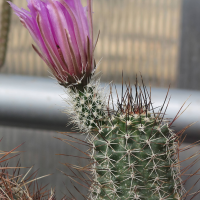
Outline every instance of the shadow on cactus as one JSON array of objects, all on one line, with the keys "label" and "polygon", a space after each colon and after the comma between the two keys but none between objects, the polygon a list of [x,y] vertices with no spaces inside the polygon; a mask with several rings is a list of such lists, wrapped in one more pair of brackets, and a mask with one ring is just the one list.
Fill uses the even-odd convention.
[{"label": "shadow on cactus", "polygon": [[54,191],[52,191],[46,190],[46,186],[39,186],[37,180],[47,176],[50,176],[48,175],[37,178],[37,171],[36,171],[31,174],[30,173],[32,167],[28,170],[26,174],[21,174],[19,169],[26,168],[28,167],[21,167],[19,160],[15,167],[11,167],[8,165],[9,160],[19,155],[17,151],[14,151],[22,145],[20,145],[8,152],[2,151],[0,151],[1,156],[0,159],[0,165],[1,163],[0,170],[0,199],[15,200],[19,199],[28,200],[34,199],[35,200],[44,200],[46,199],[51,200],[55,200]]},{"label": "shadow on cactus", "polygon": [[[142,81],[142,86],[139,85],[136,77],[135,89],[128,84],[122,85],[122,96],[117,98],[116,106],[112,97],[112,86],[106,108],[100,118],[95,118],[94,112],[99,113],[96,106],[91,108],[89,115],[93,117],[94,121],[92,125],[90,123],[90,130],[82,128],[81,131],[87,134],[86,140],[82,141],[63,132],[69,139],[65,139],[57,138],[69,144],[79,151],[84,155],[78,159],[88,159],[88,166],[75,166],[70,164],[64,163],[73,174],[71,175],[64,174],[74,181],[74,188],[79,191],[78,187],[75,184],[78,184],[86,188],[88,194],[81,194],[84,199],[97,200],[103,199],[106,200],[116,200],[120,199],[125,200],[131,199],[144,200],[172,200],[193,199],[200,192],[190,193],[197,182],[187,192],[184,186],[189,179],[194,176],[198,176],[198,170],[191,174],[187,174],[188,170],[199,161],[199,151],[185,160],[180,160],[180,154],[198,145],[199,141],[182,148],[181,146],[185,138],[184,133],[192,124],[188,125],[180,131],[176,133],[172,130],[172,125],[185,110],[181,113],[185,102],[173,120],[165,118],[165,114],[170,100],[170,97],[167,103],[169,89],[163,104],[160,108],[154,108],[151,98],[151,90],[148,92]],[[77,115],[72,117],[77,126],[78,115],[77,110],[81,105],[77,103],[78,99],[74,103]],[[79,124],[89,122],[88,115],[84,118],[82,114],[78,127],[85,127]],[[84,152],[77,148],[74,144],[83,145],[88,147],[88,151]],[[195,157],[197,158],[186,167],[182,168],[182,163]],[[84,103],[85,107],[91,104],[92,98],[88,98],[88,101]],[[75,199],[77,197],[68,190],[70,195],[69,199]],[[86,85],[85,90],[79,100],[86,94],[88,90]],[[80,108],[81,112],[86,112],[89,110]],[[90,95],[95,95],[91,91]],[[103,100],[99,98],[99,103]]]}]

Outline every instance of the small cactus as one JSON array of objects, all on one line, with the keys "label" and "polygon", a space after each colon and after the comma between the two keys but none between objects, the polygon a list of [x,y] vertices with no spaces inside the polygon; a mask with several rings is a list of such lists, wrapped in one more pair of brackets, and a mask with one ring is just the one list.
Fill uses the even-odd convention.
[{"label": "small cactus", "polygon": [[2,67],[5,61],[7,47],[8,39],[9,30],[11,18],[11,8],[7,1],[5,0],[3,0],[2,5],[0,3],[0,5],[2,8],[0,24],[1,29],[0,30],[0,68]]},{"label": "small cactus", "polygon": [[177,150],[177,142],[178,136],[171,130],[167,121],[163,121],[161,116],[155,116],[147,110],[148,105],[143,105],[133,102],[132,105],[128,103],[125,107],[119,106],[118,112],[114,115],[113,119],[110,119],[106,125],[97,128],[94,132],[98,132],[93,139],[92,142],[94,149],[91,154],[91,157],[94,161],[93,172],[94,182],[91,189],[90,199],[146,199],[150,200],[173,199],[178,199],[183,196],[184,192],[183,186],[179,177],[180,171],[177,159],[175,155]]},{"label": "small cactus", "polygon": [[[17,200],[33,200],[31,199],[44,200],[46,199],[51,200],[55,200],[55,195],[53,190],[49,191],[50,190],[46,190],[46,186],[42,187],[39,187],[37,180],[47,176],[49,176],[50,175],[46,175],[42,177],[37,178],[37,172],[30,174],[32,167],[30,168],[26,174],[21,174],[19,170],[26,167],[21,167],[19,161],[15,167],[10,167],[6,162],[18,155],[12,156],[10,155],[12,154],[16,154],[15,150],[19,147],[22,145],[20,145],[10,151],[9,152],[1,151],[0,162],[1,166],[0,171],[0,199]],[[29,188],[33,185],[33,190]],[[12,172],[11,174],[11,170],[13,170]],[[0,142],[2,142],[1,139]]]},{"label": "small cactus", "polygon": [[[92,179],[88,182],[85,178],[84,182],[90,185],[87,198],[91,200],[127,200],[131,199],[142,200],[180,200],[185,199],[188,194],[184,187],[184,183],[181,178],[182,174],[180,166],[179,153],[180,149],[181,137],[185,129],[176,133],[170,128],[177,117],[171,122],[164,118],[166,110],[163,113],[164,104],[158,112],[153,108],[150,95],[143,85],[143,92],[141,88],[136,82],[135,96],[132,93],[132,88],[128,86],[125,93],[115,106],[115,110],[111,109],[106,103],[106,99],[99,98],[99,101],[95,99],[95,102],[102,102],[102,112],[97,107],[95,103],[93,107],[88,108],[87,104],[93,104],[92,97],[98,90],[93,91],[96,87],[92,87],[93,83],[85,87],[85,94],[81,93],[81,98],[79,93],[70,96],[73,103],[74,114],[73,123],[78,124],[78,128],[83,132],[89,134],[87,137],[87,145],[91,145],[87,154],[91,160],[91,164],[84,168],[78,167],[78,171],[90,170]],[[80,103],[80,99],[84,98],[85,105]],[[99,113],[99,118],[94,117],[95,112]],[[84,114],[88,113],[87,118]],[[88,122],[92,119],[93,123]],[[88,90],[90,95],[87,96]]]}]

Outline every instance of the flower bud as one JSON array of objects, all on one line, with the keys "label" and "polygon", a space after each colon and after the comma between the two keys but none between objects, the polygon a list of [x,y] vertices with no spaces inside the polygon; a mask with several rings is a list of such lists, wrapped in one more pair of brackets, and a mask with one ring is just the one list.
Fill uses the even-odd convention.
[{"label": "flower bud", "polygon": [[37,0],[27,0],[29,11],[22,8],[18,8],[17,6],[10,2],[9,3],[25,28],[28,30],[40,50],[33,44],[33,48],[49,67],[60,84],[66,87],[70,85],[79,85],[83,86],[88,83],[95,69],[95,64],[93,56],[94,47],[93,46],[93,36],[92,13],[92,0],[88,0],[88,4],[87,7],[83,7],[80,0],[43,0],[45,1]]}]

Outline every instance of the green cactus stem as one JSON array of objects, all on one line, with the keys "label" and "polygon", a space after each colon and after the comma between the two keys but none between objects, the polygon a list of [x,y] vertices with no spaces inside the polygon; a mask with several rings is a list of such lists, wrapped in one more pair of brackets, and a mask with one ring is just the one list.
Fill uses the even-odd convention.
[{"label": "green cactus stem", "polygon": [[[188,194],[184,187],[185,182],[180,178],[185,174],[181,170],[179,156],[181,140],[182,135],[188,126],[176,134],[171,128],[172,124],[177,119],[177,115],[172,122],[164,118],[168,103],[164,111],[164,107],[167,96],[161,108],[156,112],[151,102],[151,97],[145,87],[142,88],[136,84],[135,89],[135,95],[132,94],[132,88],[128,86],[120,101],[118,97],[116,109],[112,109],[107,105],[103,104],[106,112],[100,112],[96,105],[90,109],[80,105],[79,100],[76,100],[73,107],[75,116],[72,121],[79,124],[78,127],[84,132],[88,134],[86,143],[91,148],[83,154],[90,156],[91,163],[85,167],[76,167],[75,169],[82,172],[85,170],[88,177],[88,171],[92,172],[90,180],[76,177],[79,181],[83,181],[87,186],[89,191],[87,199],[92,200],[171,200],[182,200],[187,198]],[[91,97],[95,94],[91,92],[87,99],[86,92],[81,98],[84,96],[86,104],[91,103]],[[100,118],[93,118],[95,112],[99,112]],[[94,119],[92,124],[87,121]],[[87,112],[87,118],[82,116]],[[101,97],[99,102],[103,102]],[[77,96],[81,97],[79,92]]]},{"label": "green cactus stem", "polygon": [[91,83],[87,84],[83,89],[83,91],[78,90],[74,88],[70,88],[70,86],[67,90],[67,93],[69,97],[66,101],[69,105],[69,109],[65,110],[67,114],[71,115],[72,122],[78,130],[82,131],[86,133],[90,133],[91,129],[95,127],[96,127],[97,120],[100,124],[106,123],[104,121],[106,118],[106,97],[103,93],[104,89],[99,86],[100,80],[96,81],[91,80]]},{"label": "green cactus stem", "polygon": [[1,16],[0,27],[1,27],[0,32],[0,68],[2,67],[5,61],[6,55],[7,46],[8,42],[9,29],[11,20],[11,8],[9,4],[8,4],[6,0],[3,0],[1,12]]},{"label": "green cactus stem", "polygon": [[170,128],[168,121],[163,119],[163,115],[160,113],[156,115],[148,111],[150,104],[147,104],[147,99],[142,100],[142,94],[137,94],[135,99],[133,99],[130,89],[127,92],[126,97],[121,104],[118,105],[118,110],[114,116],[110,116],[110,119],[106,125],[97,127],[93,132],[97,132],[92,139],[92,144],[94,148],[91,154],[91,159],[94,161],[93,170],[94,183],[91,187],[90,199],[100,200],[103,199],[107,200],[112,199],[121,199],[125,200],[132,199],[150,200],[179,199],[184,195],[185,191],[181,182],[180,175],[180,167],[176,155],[178,147],[177,142],[179,136],[174,133]]}]

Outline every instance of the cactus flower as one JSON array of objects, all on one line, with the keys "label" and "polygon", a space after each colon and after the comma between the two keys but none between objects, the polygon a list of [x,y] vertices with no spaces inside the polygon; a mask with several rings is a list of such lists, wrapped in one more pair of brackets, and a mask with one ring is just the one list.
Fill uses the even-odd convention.
[{"label": "cactus flower", "polygon": [[50,68],[53,74],[60,84],[67,86],[72,84],[74,85],[78,84],[85,85],[90,78],[95,68],[93,56],[93,36],[92,13],[92,0],[88,0],[88,4],[87,7],[83,7],[80,0],[27,0],[29,11],[22,8],[18,8],[17,6],[10,2],[9,3],[25,28],[28,30],[35,42],[39,48],[39,51],[33,44],[32,46],[37,53]]}]

